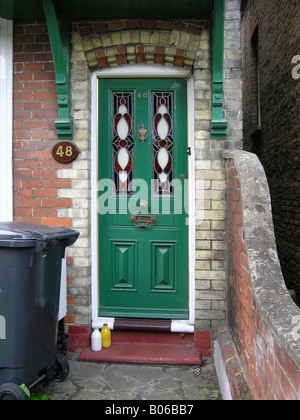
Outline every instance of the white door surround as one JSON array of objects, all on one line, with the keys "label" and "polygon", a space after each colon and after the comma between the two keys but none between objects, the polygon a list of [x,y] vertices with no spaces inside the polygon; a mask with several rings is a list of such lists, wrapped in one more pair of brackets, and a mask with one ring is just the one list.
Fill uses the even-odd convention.
[{"label": "white door surround", "polygon": [[12,142],[13,88],[13,22],[0,18],[0,221],[11,221],[13,218],[13,181]]},{"label": "white door surround", "polygon": [[96,72],[92,75],[92,84],[91,88],[92,96],[92,135],[91,154],[92,158],[91,167],[91,224],[92,246],[92,324],[93,328],[102,327],[103,323],[108,323],[109,327],[113,329],[114,323],[114,318],[102,318],[98,317],[99,296],[98,263],[98,228],[97,201],[98,194],[97,185],[98,181],[97,177],[98,171],[98,135],[97,131],[98,111],[98,79],[112,77],[157,77],[166,78],[171,77],[184,78],[188,80],[188,132],[189,146],[191,149],[191,155],[188,160],[189,170],[189,259],[189,321],[172,321],[172,332],[193,333],[195,324],[195,213],[195,187],[194,134],[194,79],[190,71],[184,69],[170,68],[162,66],[142,65],[128,65],[121,67],[106,69]]}]

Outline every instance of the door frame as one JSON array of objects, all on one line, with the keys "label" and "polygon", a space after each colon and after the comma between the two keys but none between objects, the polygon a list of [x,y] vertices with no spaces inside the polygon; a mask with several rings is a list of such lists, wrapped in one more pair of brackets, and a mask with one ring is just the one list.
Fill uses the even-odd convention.
[{"label": "door frame", "polygon": [[189,261],[189,320],[174,320],[171,324],[171,331],[175,332],[190,333],[194,333],[195,319],[195,246],[196,242],[195,233],[195,163],[194,122],[194,79],[193,75],[189,70],[155,65],[128,65],[101,70],[93,73],[91,83],[91,195],[91,216],[92,278],[92,328],[102,327],[103,323],[108,323],[109,327],[113,330],[114,322],[114,318],[104,318],[98,316],[99,296],[99,284],[98,261],[99,256],[98,247],[98,223],[97,204],[98,162],[98,79],[105,78],[182,78],[187,79],[188,119],[188,145],[191,149],[191,154],[188,158],[188,171],[189,175],[188,182],[189,206],[189,239],[188,243]]},{"label": "door frame", "polygon": [[0,208],[0,221],[9,221],[13,220],[13,130],[13,43],[13,21],[0,18],[0,189],[1,193]]}]

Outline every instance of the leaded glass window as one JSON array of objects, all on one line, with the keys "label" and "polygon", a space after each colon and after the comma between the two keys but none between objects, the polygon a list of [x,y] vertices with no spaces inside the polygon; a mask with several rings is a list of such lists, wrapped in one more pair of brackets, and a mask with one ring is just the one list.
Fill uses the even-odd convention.
[{"label": "leaded glass window", "polygon": [[153,173],[154,193],[157,195],[173,195],[172,183],[174,175],[173,157],[174,137],[173,123],[174,103],[174,92],[152,92],[152,139],[153,161]]},{"label": "leaded glass window", "polygon": [[113,155],[113,179],[115,183],[117,194],[123,193],[132,193],[133,168],[134,150],[134,139],[133,135],[134,127],[134,122],[133,111],[134,107],[133,100],[133,92],[113,92],[113,137],[112,141]]}]

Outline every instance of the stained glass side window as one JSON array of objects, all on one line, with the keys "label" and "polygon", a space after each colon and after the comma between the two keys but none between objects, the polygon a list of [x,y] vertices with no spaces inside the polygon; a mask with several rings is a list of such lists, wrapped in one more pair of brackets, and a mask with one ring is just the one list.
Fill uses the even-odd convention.
[{"label": "stained glass side window", "polygon": [[113,179],[115,183],[117,194],[123,193],[128,193],[132,194],[132,190],[133,170],[134,148],[134,141],[133,134],[134,126],[133,111],[134,107],[133,100],[133,92],[113,92],[113,111],[113,131],[112,129],[113,137],[112,141],[113,157]]},{"label": "stained glass side window", "polygon": [[174,113],[174,92],[152,92],[152,139],[153,161],[153,171],[154,193],[157,195],[173,195],[173,188],[171,185],[174,175],[173,157],[174,141],[173,117]]}]

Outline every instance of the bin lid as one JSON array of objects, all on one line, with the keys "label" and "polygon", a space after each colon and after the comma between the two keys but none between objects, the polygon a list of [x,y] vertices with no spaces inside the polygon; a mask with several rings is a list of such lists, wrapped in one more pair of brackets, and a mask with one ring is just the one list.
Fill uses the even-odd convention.
[{"label": "bin lid", "polygon": [[53,240],[61,240],[74,238],[74,241],[70,240],[70,244],[75,242],[79,235],[79,232],[69,228],[53,227],[29,223],[15,222],[0,222],[0,247],[35,247],[37,241],[46,243]]}]

